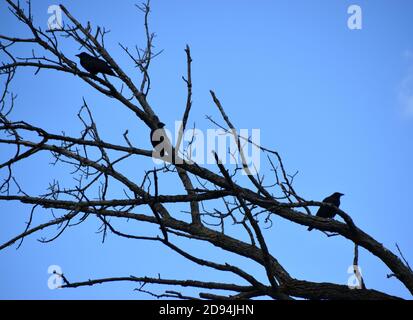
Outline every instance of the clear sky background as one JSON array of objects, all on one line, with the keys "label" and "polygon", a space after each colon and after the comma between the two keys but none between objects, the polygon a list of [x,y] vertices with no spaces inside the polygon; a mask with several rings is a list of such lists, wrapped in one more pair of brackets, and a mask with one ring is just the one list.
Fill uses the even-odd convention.
[{"label": "clear sky background", "polygon": [[[157,33],[155,46],[165,51],[154,60],[151,71],[152,85],[149,101],[164,123],[173,128],[174,121],[180,118],[185,107],[186,89],[181,77],[186,74],[185,45],[190,44],[193,58],[193,107],[190,120],[200,128],[210,128],[205,114],[219,119],[209,95],[209,89],[214,89],[237,128],[261,129],[261,143],[280,152],[290,173],[300,171],[295,181],[296,190],[306,199],[320,200],[335,191],[343,192],[342,208],[352,216],[356,224],[394,252],[396,241],[408,260],[413,264],[412,217],[411,201],[413,194],[413,2],[401,0],[372,1],[286,0],[282,1],[152,0],[151,29]],[[0,252],[0,298],[70,299],[74,298],[145,299],[150,296],[134,291],[134,283],[112,284],[66,290],[50,290],[47,286],[49,265],[59,265],[70,281],[78,281],[93,278],[130,275],[235,281],[233,277],[194,265],[158,244],[145,242],[133,242],[110,235],[103,245],[96,219],[90,219],[85,223],[68,230],[54,242],[43,245],[35,239],[55,235],[55,229],[28,237],[18,251],[15,245]],[[76,116],[84,97],[94,113],[104,139],[120,143],[125,129],[129,128],[137,146],[149,148],[148,129],[113,101],[98,94],[76,77],[44,70],[35,76],[34,70],[20,69],[11,87],[18,95],[12,119],[27,121],[52,131],[76,135],[81,128]],[[271,252],[294,277],[313,281],[329,281],[346,285],[349,275],[347,271],[353,260],[353,243],[337,237],[327,238],[319,231],[307,232],[305,228],[275,217],[273,228],[264,231]],[[119,46],[119,42],[131,48],[136,44],[144,45],[142,15],[134,8],[135,1],[93,1],[61,1],[81,21],[102,25],[111,30],[106,39],[106,47],[133,79],[140,79],[132,63]],[[25,190],[35,195],[43,193],[53,178],[71,186],[70,167],[50,167],[51,156],[43,154],[16,166],[15,173]],[[361,250],[359,260],[367,287],[411,299],[407,290],[394,278],[387,279],[388,268],[368,252]],[[29,214],[29,208],[15,203],[0,202],[0,243],[4,242],[23,230]],[[264,270],[246,259],[230,256],[219,249],[195,242],[183,245],[202,257],[214,256],[217,261],[237,263],[265,279]],[[8,11],[5,2],[0,1],[0,34],[21,36],[29,33]],[[363,10],[363,30],[349,30],[347,8],[356,2]],[[33,3],[35,22],[46,29],[48,19],[47,8],[55,2],[40,0]],[[154,165],[140,161],[123,166],[124,171],[133,176]],[[79,47],[62,39],[62,50],[75,60]],[[178,192],[176,185],[165,181],[162,192]],[[50,214],[38,209],[35,222],[45,221]],[[4,160],[10,150],[0,145],[0,160]],[[147,286],[155,292],[162,292],[162,286]],[[146,234],[156,230],[140,224]],[[29,49],[20,48],[17,53],[30,53]],[[182,289],[182,293],[193,294],[192,289]],[[262,170],[269,169],[262,163]]]}]

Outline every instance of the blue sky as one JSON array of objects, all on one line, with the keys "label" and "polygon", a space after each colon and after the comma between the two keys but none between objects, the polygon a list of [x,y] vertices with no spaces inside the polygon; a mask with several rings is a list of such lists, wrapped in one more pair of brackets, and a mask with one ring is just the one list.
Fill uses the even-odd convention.
[{"label": "blue sky", "polygon": [[[397,241],[409,261],[413,261],[412,225],[413,221],[410,201],[412,197],[413,161],[413,2],[399,0],[355,1],[301,0],[276,1],[152,0],[151,29],[157,33],[156,48],[165,51],[153,61],[151,72],[152,86],[149,101],[168,128],[181,116],[185,107],[186,91],[181,76],[186,74],[185,45],[190,44],[193,60],[193,105],[190,121],[203,129],[211,127],[204,115],[219,118],[209,96],[209,89],[214,89],[237,128],[261,129],[261,144],[280,151],[289,172],[300,171],[295,181],[296,190],[306,199],[320,200],[335,191],[343,192],[342,208],[352,216],[356,224],[393,251]],[[53,236],[53,230],[29,237],[18,251],[13,247],[0,252],[0,298],[39,298],[43,299],[94,298],[146,299],[147,295],[133,291],[134,284],[112,284],[68,290],[48,290],[48,265],[59,265],[70,280],[129,275],[174,278],[205,278],[216,281],[236,281],[233,277],[193,265],[157,244],[119,239],[111,234],[103,245],[97,220],[91,220],[70,230],[52,243],[42,244],[35,240],[43,236]],[[76,116],[84,97],[94,113],[104,139],[119,143],[127,127],[138,145],[149,149],[148,130],[119,105],[95,92],[73,76],[43,71],[35,76],[33,69],[19,71],[13,83],[13,91],[19,94],[12,119],[27,121],[52,131],[76,135],[81,128]],[[347,284],[347,268],[352,263],[353,245],[339,237],[328,238],[316,231],[310,232],[274,216],[272,228],[265,231],[270,250],[295,278]],[[118,45],[119,42],[131,48],[136,44],[143,45],[142,17],[132,1],[110,2],[93,1],[61,1],[81,21],[102,25],[111,30],[106,39],[106,47],[133,79],[139,79],[136,70]],[[54,178],[72,185],[68,167],[50,167],[50,155],[43,154],[16,166],[15,173],[27,192],[40,195]],[[387,279],[388,269],[373,256],[361,249],[360,263],[367,287],[410,298],[408,291],[393,278]],[[0,242],[4,242],[23,229],[30,210],[16,203],[0,203]],[[242,258],[229,256],[222,251],[202,243],[181,243],[191,251],[203,257],[213,254],[217,261],[237,263],[265,279],[264,270]],[[1,0],[0,9],[0,34],[27,35],[27,31],[9,14]],[[347,8],[354,3],[362,6],[363,30],[349,30]],[[34,20],[45,29],[47,25],[47,9],[53,2],[40,0],[33,3]],[[71,58],[78,53],[78,46],[62,39],[62,49]],[[128,163],[122,168],[131,175],[140,176],[136,163]],[[171,179],[162,186],[164,192],[178,192]],[[48,217],[46,211],[38,210],[36,218],[37,223]],[[138,163],[138,168],[151,169],[153,163]],[[149,233],[156,230],[141,224],[142,232]],[[0,160],[9,151],[0,145]],[[163,288],[152,286],[154,291],[161,292]],[[20,47],[18,53],[31,52]],[[263,162],[261,170],[269,170]]]}]

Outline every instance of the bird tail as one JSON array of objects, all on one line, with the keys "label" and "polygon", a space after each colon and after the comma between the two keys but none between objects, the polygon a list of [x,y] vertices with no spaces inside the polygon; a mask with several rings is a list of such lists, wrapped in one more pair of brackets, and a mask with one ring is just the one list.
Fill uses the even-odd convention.
[{"label": "bird tail", "polygon": [[314,229],[313,227],[310,227],[306,230],[310,231]]}]

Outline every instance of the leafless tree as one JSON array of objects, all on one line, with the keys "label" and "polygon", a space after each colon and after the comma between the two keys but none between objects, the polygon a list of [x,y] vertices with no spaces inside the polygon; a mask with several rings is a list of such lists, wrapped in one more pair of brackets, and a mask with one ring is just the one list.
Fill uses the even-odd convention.
[{"label": "leafless tree", "polygon": [[[223,125],[211,118],[208,119],[233,136],[242,160],[241,164],[229,170],[215,152],[216,170],[211,170],[199,164],[187,160],[179,150],[182,143],[181,134],[175,147],[166,137],[168,159],[164,164],[144,173],[143,181],[135,181],[119,169],[119,164],[126,159],[152,162],[159,154],[135,146],[125,131],[123,144],[113,143],[102,139],[92,113],[85,100],[78,117],[84,126],[78,137],[55,133],[23,121],[12,121],[10,115],[15,103],[15,96],[10,90],[10,85],[16,72],[22,68],[33,68],[37,71],[59,72],[74,76],[110,99],[117,101],[149,129],[156,129],[160,120],[147,98],[151,87],[149,68],[153,59],[159,52],[154,51],[153,36],[148,26],[149,2],[137,7],[143,12],[146,40],[145,49],[130,50],[121,45],[126,55],[130,57],[142,76],[140,83],[134,83],[113,58],[104,44],[106,28],[80,23],[65,6],[60,6],[69,24],[46,32],[34,24],[29,1],[23,5],[16,1],[5,0],[17,21],[27,27],[28,37],[15,37],[11,35],[0,35],[1,44],[0,49],[5,60],[0,67],[0,73],[4,81],[0,109],[0,143],[16,151],[0,165],[5,177],[0,186],[0,201],[19,201],[31,208],[28,222],[24,231],[0,246],[0,250],[15,244],[20,245],[25,237],[50,227],[58,225],[58,233],[44,242],[53,241],[72,226],[82,223],[88,219],[97,219],[101,222],[103,237],[108,233],[133,240],[159,242],[193,263],[238,276],[239,283],[212,282],[190,279],[180,280],[174,279],[126,276],[71,282],[66,275],[62,275],[64,289],[110,282],[127,281],[140,283],[139,290],[147,292],[143,285],[156,284],[200,288],[205,290],[198,297],[205,299],[247,299],[264,296],[276,299],[399,299],[394,296],[372,289],[367,289],[358,271],[358,248],[363,248],[382,261],[392,272],[391,276],[397,278],[413,295],[413,272],[399,249],[396,255],[356,225],[350,215],[335,207],[344,222],[312,216],[309,208],[330,204],[305,200],[297,194],[293,186],[294,175],[288,174],[279,154],[275,151],[259,146],[261,152],[271,164],[273,184],[264,185],[263,176],[248,172],[242,146],[255,143],[248,138],[239,136],[215,93],[210,91],[212,101],[222,117]],[[345,285],[324,282],[320,283],[294,278],[269,250],[262,231],[264,219],[269,222],[272,216],[277,216],[299,225],[310,226],[325,233],[327,242],[333,235],[345,238],[354,244],[354,271],[359,283],[359,289],[352,289]],[[70,164],[78,182],[76,186],[64,187],[58,182],[51,183],[50,188],[43,195],[29,195],[21,187],[13,173],[14,165],[39,153],[49,153],[54,159],[53,164]],[[194,243],[198,241],[212,244],[217,248],[252,260],[266,272],[266,281],[259,281],[256,276],[238,266],[200,258],[179,247],[175,242],[178,237]],[[95,75],[84,71],[61,50],[61,41],[73,41],[90,54],[105,60],[115,73],[117,78]],[[187,65],[186,75],[183,79],[187,90],[187,99],[182,118],[181,133],[185,131],[192,105],[191,51],[188,45],[185,49]],[[115,227],[113,221],[132,221],[159,226],[159,233],[152,236],[131,233]],[[184,187],[185,194],[158,194],[158,180],[160,175],[171,175]],[[44,208],[52,213],[52,217],[42,224],[33,225],[36,208]],[[123,185],[124,197],[115,199],[109,197],[111,186],[116,183]],[[249,241],[242,241],[226,230],[227,224],[248,235]],[[13,50],[18,46],[28,46],[32,55],[18,58]],[[173,205],[188,205],[188,219],[174,212]],[[160,296],[187,299],[193,298],[176,291],[168,290]],[[244,169],[248,180],[239,178]],[[217,290],[226,290],[227,295],[217,294]],[[151,214],[140,213],[145,206]],[[187,142],[184,147],[184,154],[190,146]]]}]

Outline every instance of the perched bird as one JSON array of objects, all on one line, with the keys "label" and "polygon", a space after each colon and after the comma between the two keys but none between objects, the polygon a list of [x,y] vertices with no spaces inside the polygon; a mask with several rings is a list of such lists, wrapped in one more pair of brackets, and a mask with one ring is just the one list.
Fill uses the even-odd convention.
[{"label": "perched bird", "polygon": [[[164,141],[164,137],[161,135],[154,135],[156,131],[156,130],[164,128],[165,124],[161,122],[158,122],[157,126],[158,127],[151,130],[150,135],[151,143],[153,147],[156,151],[159,151],[158,149],[158,145],[162,143]],[[163,149],[161,150],[160,150],[160,156],[163,157],[165,153]]]},{"label": "perched bird", "polygon": [[85,69],[90,73],[94,75],[98,73],[100,73],[115,76],[114,72],[113,71],[109,65],[103,60],[97,58],[88,54],[89,53],[82,52],[82,53],[75,55],[80,58],[80,63],[84,69]]},{"label": "perched bird", "polygon": [[[320,206],[316,214],[316,216],[324,218],[328,218],[333,219],[336,214],[336,213],[335,209],[330,207],[324,206]],[[344,195],[344,194],[337,192],[336,192],[331,195],[325,198],[322,202],[331,204],[338,208],[340,205],[340,197]],[[308,231],[310,231],[314,228],[309,226]]]}]

